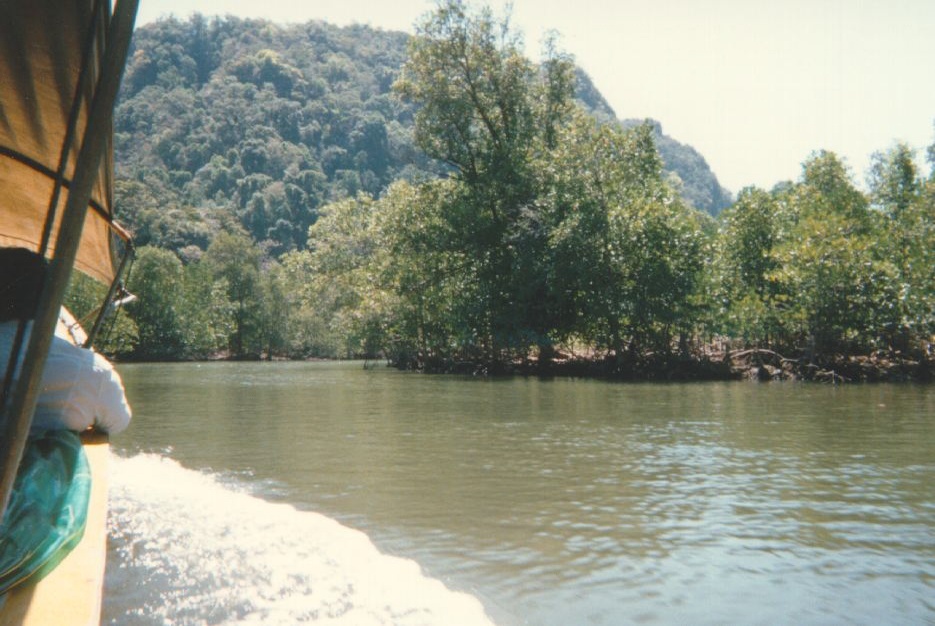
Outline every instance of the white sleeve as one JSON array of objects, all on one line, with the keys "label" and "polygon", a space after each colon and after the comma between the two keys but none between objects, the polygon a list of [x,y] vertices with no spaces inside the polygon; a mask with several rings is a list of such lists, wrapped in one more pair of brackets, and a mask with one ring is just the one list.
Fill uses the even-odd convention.
[{"label": "white sleeve", "polygon": [[99,354],[94,353],[93,375],[98,379],[97,405],[94,411],[94,426],[113,435],[127,428],[132,416],[131,410],[126,398],[121,378],[108,360]]},{"label": "white sleeve", "polygon": [[131,411],[125,396],[121,379],[108,360],[94,351],[76,346],[65,339],[55,335],[52,342],[43,373],[33,423],[33,430],[54,429],[67,429],[79,432],[93,426],[112,434],[125,430],[131,418]]}]

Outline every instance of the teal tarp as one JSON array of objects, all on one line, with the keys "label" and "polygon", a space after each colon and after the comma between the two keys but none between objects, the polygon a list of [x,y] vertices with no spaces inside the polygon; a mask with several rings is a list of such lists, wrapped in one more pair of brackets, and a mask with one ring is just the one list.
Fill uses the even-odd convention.
[{"label": "teal tarp", "polygon": [[50,572],[80,541],[86,525],[91,485],[90,468],[79,437],[71,431],[50,431],[31,437],[26,447],[7,513],[0,527],[0,595],[24,581],[35,582]]}]

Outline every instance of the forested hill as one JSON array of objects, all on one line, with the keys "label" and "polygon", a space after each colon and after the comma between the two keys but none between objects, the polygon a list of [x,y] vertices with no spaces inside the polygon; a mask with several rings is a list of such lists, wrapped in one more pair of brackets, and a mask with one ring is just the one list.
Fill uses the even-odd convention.
[{"label": "forested hill", "polygon": [[[413,180],[443,173],[443,166],[426,158],[413,144],[413,106],[400,102],[390,90],[406,57],[408,35],[360,26],[338,27],[319,22],[282,26],[263,21],[195,16],[186,21],[163,20],[137,28],[115,120],[118,203],[123,219],[133,227],[139,244],[153,244],[187,254],[203,250],[225,222],[237,221],[274,256],[305,244],[308,230],[323,203],[362,192],[377,196],[396,178]],[[715,215],[731,200],[697,151],[663,135],[660,124],[656,124],[657,145],[668,170],[680,178],[684,197],[697,208]],[[577,98],[599,116],[612,119],[616,115],[584,73],[578,71]]]}]

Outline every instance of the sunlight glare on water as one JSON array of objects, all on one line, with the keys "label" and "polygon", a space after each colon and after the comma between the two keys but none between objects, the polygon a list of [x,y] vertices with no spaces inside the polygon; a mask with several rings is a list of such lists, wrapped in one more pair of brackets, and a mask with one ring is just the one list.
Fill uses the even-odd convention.
[{"label": "sunlight glare on water", "polygon": [[480,626],[491,624],[480,602],[469,595],[450,591],[442,583],[425,576],[414,561],[381,554],[366,535],[319,514],[300,511],[290,505],[270,503],[222,485],[212,476],[184,469],[178,463],[154,454],[142,454],[129,458],[112,457],[110,543],[120,567],[108,567],[107,588],[111,603],[132,606],[125,615],[111,616],[111,623],[156,624],[213,624],[285,626],[303,622],[353,626],[399,625]]}]

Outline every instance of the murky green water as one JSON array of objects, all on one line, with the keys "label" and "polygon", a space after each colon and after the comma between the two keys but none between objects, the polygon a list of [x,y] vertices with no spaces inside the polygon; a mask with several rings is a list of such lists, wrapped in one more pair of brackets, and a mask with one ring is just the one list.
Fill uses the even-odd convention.
[{"label": "murky green water", "polygon": [[[120,456],[156,451],[194,470],[216,472],[267,500],[325,514],[366,533],[382,551],[416,560],[427,574],[478,597],[497,624],[826,624],[935,623],[935,388],[907,386],[842,387],[744,383],[618,384],[579,380],[486,380],[404,374],[383,368],[364,370],[361,363],[220,363],[121,366],[136,418],[129,431],[114,440]],[[104,611],[116,616],[128,608],[111,606]]]}]

